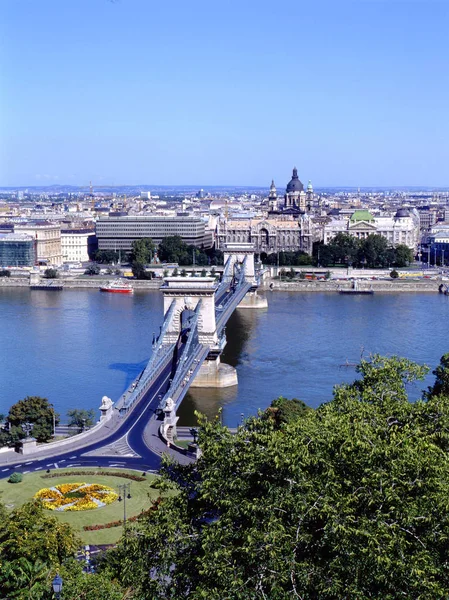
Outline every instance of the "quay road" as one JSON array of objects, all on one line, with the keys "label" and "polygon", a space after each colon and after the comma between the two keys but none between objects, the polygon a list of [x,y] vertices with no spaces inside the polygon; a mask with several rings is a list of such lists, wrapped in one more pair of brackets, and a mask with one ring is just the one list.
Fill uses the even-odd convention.
[{"label": "quay road", "polygon": [[[17,471],[24,473],[55,468],[86,467],[95,467],[99,468],[116,467],[147,471],[159,470],[161,459],[157,446],[158,437],[150,449],[147,439],[157,431],[160,422],[156,419],[155,414],[160,398],[168,388],[173,369],[171,359],[165,366],[148,391],[128,417],[120,418],[117,414],[99,430],[99,435],[103,434],[101,438],[96,440],[94,434],[91,441],[74,438],[73,442],[59,448],[43,447],[34,454],[21,455],[11,451],[0,454],[0,478],[8,477],[12,472]],[[123,454],[118,456],[107,452],[105,447],[115,443],[122,443],[128,456]],[[160,451],[164,450],[164,444],[160,442]],[[100,449],[105,449],[104,454]],[[105,437],[104,431],[108,432]],[[182,351],[178,359],[182,356]]]}]

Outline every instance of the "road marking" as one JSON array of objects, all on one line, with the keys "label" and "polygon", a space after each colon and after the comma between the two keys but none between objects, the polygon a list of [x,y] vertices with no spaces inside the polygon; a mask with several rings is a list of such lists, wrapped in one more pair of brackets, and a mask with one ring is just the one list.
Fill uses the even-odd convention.
[{"label": "road marking", "polygon": [[14,466],[17,468],[22,467],[22,464],[20,464],[18,465]]},{"label": "road marking", "polygon": [[57,470],[58,467],[58,463],[55,462],[54,465]]},{"label": "road marking", "polygon": [[5,468],[7,469],[2,469],[2,473],[3,472],[10,470],[9,468]]},{"label": "road marking", "polygon": [[48,467],[53,466],[54,463],[50,463],[46,465]]},{"label": "road marking", "polygon": [[71,463],[66,465],[68,466],[66,467],[70,467],[81,466],[81,463]]},{"label": "road marking", "polygon": [[40,470],[44,467],[41,466],[39,467],[37,467],[34,469],[35,471]]},{"label": "road marking", "polygon": [[25,466],[32,464],[33,461],[31,461],[26,463],[25,462]]},{"label": "road marking", "polygon": [[26,474],[31,472],[28,470],[26,471],[24,471],[23,474]]},{"label": "road marking", "polygon": [[63,463],[61,462],[66,462],[66,459],[64,459],[59,462]]}]

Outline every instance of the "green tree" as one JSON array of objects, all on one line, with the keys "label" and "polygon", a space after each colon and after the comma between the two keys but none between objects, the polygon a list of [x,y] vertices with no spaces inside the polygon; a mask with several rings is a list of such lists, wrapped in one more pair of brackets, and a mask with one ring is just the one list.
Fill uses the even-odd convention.
[{"label": "green tree", "polygon": [[121,542],[113,554],[113,569],[125,584],[132,585],[138,599],[255,599],[314,598],[324,600],[343,598],[372,599],[420,598],[430,600],[449,596],[447,560],[449,469],[446,453],[449,448],[449,398],[441,395],[412,403],[407,400],[407,386],[425,375],[427,369],[404,359],[374,356],[358,365],[359,381],[336,387],[333,400],[277,429],[274,419],[252,418],[233,435],[217,421],[212,423],[200,417],[199,443],[203,455],[196,463],[182,467],[165,461],[163,474],[178,489],[177,497],[168,497]]},{"label": "green tree", "polygon": [[59,277],[59,274],[57,270],[53,268],[47,268],[44,272],[44,273],[43,277],[47,279],[55,279]]},{"label": "green tree", "polygon": [[291,399],[291,400],[281,396],[274,400],[273,400],[270,406],[262,416],[265,418],[271,419],[275,424],[276,428],[282,427],[300,418],[308,411],[313,410],[304,403],[304,402],[295,398]]},{"label": "green tree", "polygon": [[89,276],[98,275],[100,272],[100,268],[99,266],[95,264],[90,264],[92,265],[88,265],[88,266],[84,272],[85,275],[91,275]]},{"label": "green tree", "polygon": [[98,250],[95,254],[95,259],[98,263],[103,264],[116,264],[119,260],[119,253],[113,250]]},{"label": "green tree", "polygon": [[152,272],[146,270],[145,265],[142,263],[133,262],[132,267],[132,271],[133,275],[136,279],[143,280],[148,280],[153,278],[152,273]]},{"label": "green tree", "polygon": [[399,274],[394,268],[390,273],[390,277],[393,279],[395,279],[399,278]]},{"label": "green tree", "polygon": [[142,238],[134,241],[133,240],[132,247],[131,261],[145,265],[146,264],[151,263],[154,253],[155,249],[155,245],[151,238]]},{"label": "green tree", "polygon": [[1,269],[0,272],[0,277],[10,277],[11,275],[11,271],[7,269]]},{"label": "green tree", "polygon": [[[176,262],[180,264],[180,258],[187,254],[187,244],[182,240],[181,236],[168,236],[161,241],[158,248],[158,256],[162,262]],[[189,264],[188,262],[184,264]]]},{"label": "green tree", "polygon": [[[329,245],[335,263],[354,264],[357,260],[360,247],[360,242],[357,238],[345,233],[337,233]],[[321,259],[321,252],[320,255],[320,263],[325,266]]]},{"label": "green tree", "polygon": [[414,259],[413,251],[407,246],[403,244],[400,244],[394,249],[395,253],[395,267],[402,268],[408,266]]},{"label": "green tree", "polygon": [[433,397],[441,395],[449,397],[449,353],[445,353],[440,359],[440,363],[433,372],[433,375],[435,375],[435,380],[434,384],[428,391],[428,397]]},{"label": "green tree", "polygon": [[95,413],[93,409],[88,410],[84,409],[73,409],[66,412],[69,419],[68,425],[72,427],[77,427],[82,432],[85,428],[93,426],[95,423]]},{"label": "green tree", "polygon": [[387,253],[388,247],[388,241],[384,236],[376,234],[370,234],[368,237],[361,241],[361,242],[358,254],[358,262],[364,264],[365,260],[368,267],[372,268],[380,266],[386,266],[388,263]]},{"label": "green tree", "polygon": [[53,425],[59,423],[59,414],[55,412],[52,404],[45,398],[34,396],[29,396],[10,407],[8,415],[8,421],[13,439],[21,439],[25,437],[22,426],[29,422],[32,426],[31,435],[36,438],[39,442],[46,442],[50,440],[53,434]]}]

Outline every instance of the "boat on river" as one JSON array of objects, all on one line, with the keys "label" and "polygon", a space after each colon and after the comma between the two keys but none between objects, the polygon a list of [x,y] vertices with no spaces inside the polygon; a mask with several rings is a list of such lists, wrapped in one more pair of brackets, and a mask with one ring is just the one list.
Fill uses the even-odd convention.
[{"label": "boat on river", "polygon": [[134,291],[131,285],[127,282],[119,280],[114,281],[108,282],[109,283],[99,288],[101,292],[117,293],[126,294],[133,294]]}]

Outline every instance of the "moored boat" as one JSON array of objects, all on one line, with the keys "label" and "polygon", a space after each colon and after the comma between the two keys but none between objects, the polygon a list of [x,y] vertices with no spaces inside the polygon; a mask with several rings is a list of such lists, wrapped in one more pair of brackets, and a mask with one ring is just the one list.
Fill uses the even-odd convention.
[{"label": "moored boat", "polygon": [[134,291],[132,287],[128,282],[124,282],[119,280],[114,280],[116,281],[109,282],[105,286],[101,286],[100,289],[101,292],[117,293],[126,294],[132,294]]}]

